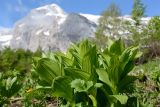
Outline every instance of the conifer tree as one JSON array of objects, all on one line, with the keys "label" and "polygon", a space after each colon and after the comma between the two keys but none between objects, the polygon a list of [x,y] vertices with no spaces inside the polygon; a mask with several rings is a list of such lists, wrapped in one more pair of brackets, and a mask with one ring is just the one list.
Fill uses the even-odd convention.
[{"label": "conifer tree", "polygon": [[97,28],[97,30],[95,34],[96,34],[96,42],[98,46],[102,47],[106,46],[106,41],[107,43],[108,38],[114,39],[118,37],[118,38],[123,35],[119,33],[121,32],[122,33],[124,29],[125,28],[121,26],[123,26],[123,20],[120,18],[121,14],[119,6],[114,3],[111,3],[108,7],[102,14],[102,15],[99,20],[99,24]]},{"label": "conifer tree", "polygon": [[142,4],[141,0],[134,0],[133,8],[131,13],[133,21],[134,19],[136,23],[134,24],[139,25],[140,24],[140,20],[144,15],[145,11],[145,7],[143,3]]}]

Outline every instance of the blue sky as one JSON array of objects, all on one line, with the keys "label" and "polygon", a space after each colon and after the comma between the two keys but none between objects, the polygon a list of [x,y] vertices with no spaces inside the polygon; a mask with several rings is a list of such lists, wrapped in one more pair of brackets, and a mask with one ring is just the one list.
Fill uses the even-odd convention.
[{"label": "blue sky", "polygon": [[[7,27],[12,27],[16,21],[20,19],[26,15],[31,9],[48,4],[53,3],[55,3],[59,5],[64,11],[69,12],[85,13],[94,14],[101,14],[102,11],[106,9],[108,5],[112,2],[114,2],[119,5],[122,15],[129,15],[131,11],[133,3],[133,0],[1,0],[0,3],[0,26]],[[160,0],[142,0],[145,5],[147,6],[146,13],[147,16],[153,16],[160,15]]]}]

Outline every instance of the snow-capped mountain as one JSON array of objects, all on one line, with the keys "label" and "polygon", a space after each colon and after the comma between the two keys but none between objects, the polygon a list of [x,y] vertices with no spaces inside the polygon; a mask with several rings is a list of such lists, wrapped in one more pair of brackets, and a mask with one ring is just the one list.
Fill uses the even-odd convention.
[{"label": "snow-capped mountain", "polygon": [[[96,29],[100,16],[96,15],[87,14],[79,13],[81,14],[75,13],[67,13],[62,10],[58,5],[54,4],[50,4],[45,6],[34,9],[29,12],[27,16],[16,22],[13,28],[7,31],[3,30],[0,30],[0,46],[4,47],[5,46],[9,46],[14,49],[17,48],[30,49],[28,50],[36,51],[40,46],[44,51],[51,50],[60,50],[64,51],[68,46],[71,42],[74,42],[79,40],[82,39],[90,37],[94,37],[94,33]],[[124,16],[123,19],[127,20],[131,20],[132,19],[128,16]],[[149,19],[145,19],[147,23],[147,21]]]},{"label": "snow-capped mountain", "polygon": [[85,17],[75,13],[69,13],[69,14],[63,11],[60,7],[55,4],[50,4],[52,5],[47,5],[42,7],[31,10],[29,14],[27,16],[20,20],[16,23],[13,29],[13,37],[11,41],[11,47],[14,48],[19,48],[28,49],[34,51],[35,51],[40,47],[44,50],[46,51],[51,49],[52,50],[65,50],[71,42],[77,41],[84,38],[90,37],[94,37],[94,32],[96,27],[95,23],[90,21]]}]

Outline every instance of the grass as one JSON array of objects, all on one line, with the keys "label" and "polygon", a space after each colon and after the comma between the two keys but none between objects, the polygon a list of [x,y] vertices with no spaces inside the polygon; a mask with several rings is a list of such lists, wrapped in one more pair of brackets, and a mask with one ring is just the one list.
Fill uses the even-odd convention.
[{"label": "grass", "polygon": [[135,83],[135,85],[136,89],[134,94],[140,99],[141,103],[144,107],[159,107],[160,105],[160,58],[156,58],[154,59],[153,59],[146,63],[135,67],[134,71],[132,72],[133,74],[138,76],[138,80]]}]

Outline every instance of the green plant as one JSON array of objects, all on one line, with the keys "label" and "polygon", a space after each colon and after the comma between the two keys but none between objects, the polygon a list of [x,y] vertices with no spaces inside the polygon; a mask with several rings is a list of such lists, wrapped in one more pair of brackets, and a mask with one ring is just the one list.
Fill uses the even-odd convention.
[{"label": "green plant", "polygon": [[97,46],[101,48],[105,48],[106,44],[108,40],[108,38],[112,39],[116,39],[121,37],[122,38],[126,38],[124,37],[128,36],[128,28],[127,30],[128,26],[128,21],[124,20],[121,16],[121,14],[119,6],[114,3],[111,3],[105,11],[104,11],[99,19],[99,23],[95,33],[96,37],[95,39],[95,43],[97,43]]},{"label": "green plant", "polygon": [[[124,93],[128,92],[127,87],[131,85],[131,84],[136,78],[132,76],[128,76],[128,73],[133,69],[134,65],[134,60],[141,54],[138,54],[138,47],[130,47],[126,49],[123,42],[120,39],[114,42],[110,41],[107,48],[102,51],[98,51],[95,45],[86,40],[81,42],[77,44],[73,44],[66,53],[56,52],[58,53],[50,53],[42,56],[44,58],[34,58],[34,67],[35,71],[39,76],[40,81],[39,82],[39,87],[35,90],[45,90],[51,93],[55,97],[61,97],[63,100],[62,105],[75,107],[76,106],[90,106],[101,107],[105,106],[114,107],[118,107],[127,103],[128,96]],[[105,100],[105,102],[100,101],[102,93]]]},{"label": "green plant", "polygon": [[144,16],[145,8],[144,4],[140,1],[142,0],[134,0],[134,2],[133,9],[131,13],[132,17],[132,19],[136,22],[135,25],[139,25],[140,23],[140,19]]},{"label": "green plant", "polygon": [[12,97],[16,94],[18,93],[22,86],[22,84],[18,83],[17,77],[4,79],[2,73],[0,73],[0,105],[1,107],[5,104],[9,104],[11,102],[9,102],[11,97]]},{"label": "green plant", "polygon": [[131,88],[131,83],[136,79],[134,76],[130,76],[128,75],[134,67],[134,63],[135,59],[139,57],[142,54],[138,52],[138,47],[130,47],[126,49],[125,48],[124,44],[120,39],[114,42],[112,40],[108,47],[101,53],[101,58],[100,56],[101,62],[101,68],[97,69],[97,72],[99,76],[99,80],[100,80],[104,83],[105,83],[106,88],[103,89],[103,90],[108,98],[113,97],[114,100],[109,101],[112,107],[120,106],[119,105],[118,100],[121,104],[125,104],[126,103],[128,98],[126,94],[123,93],[130,92],[126,90],[130,88]]},{"label": "green plant", "polygon": [[[35,69],[39,76],[42,81],[40,84],[44,87],[40,87],[37,89],[42,89],[42,88],[50,90],[54,96],[66,98],[64,99],[67,100],[70,105],[74,106],[76,103],[75,96],[78,96],[76,90],[74,95],[73,91],[73,87],[71,87],[71,82],[77,79],[85,80],[86,81],[93,80],[94,83],[92,84],[95,84],[97,80],[95,69],[97,65],[97,57],[96,49],[95,45],[91,45],[88,41],[85,41],[81,43],[76,45],[72,45],[72,47],[68,49],[68,53],[67,54],[59,53],[52,54],[52,53],[49,54],[44,56],[44,58],[40,59],[39,58],[35,58]],[[61,86],[58,85],[61,84]],[[89,101],[84,101],[87,102]]]},{"label": "green plant", "polygon": [[159,51],[160,43],[159,45],[160,37],[160,17],[158,16],[156,16],[152,18],[151,19],[148,23],[147,27],[146,28],[146,32],[144,32],[145,34],[144,38],[142,43],[147,47],[148,51],[147,55],[148,54],[149,54],[148,56],[152,58],[156,57],[160,55],[160,49]]},{"label": "green plant", "polygon": [[160,89],[159,82],[159,71],[160,67],[159,62],[160,64],[160,59],[158,58],[150,60],[149,61],[149,62],[142,65],[137,66],[134,70],[134,75],[137,75],[139,77],[137,81],[135,81],[135,91],[134,93],[137,98],[138,98],[141,105],[144,105],[144,107],[148,107],[149,106],[154,107],[159,105],[159,100],[160,98],[159,93]]}]

